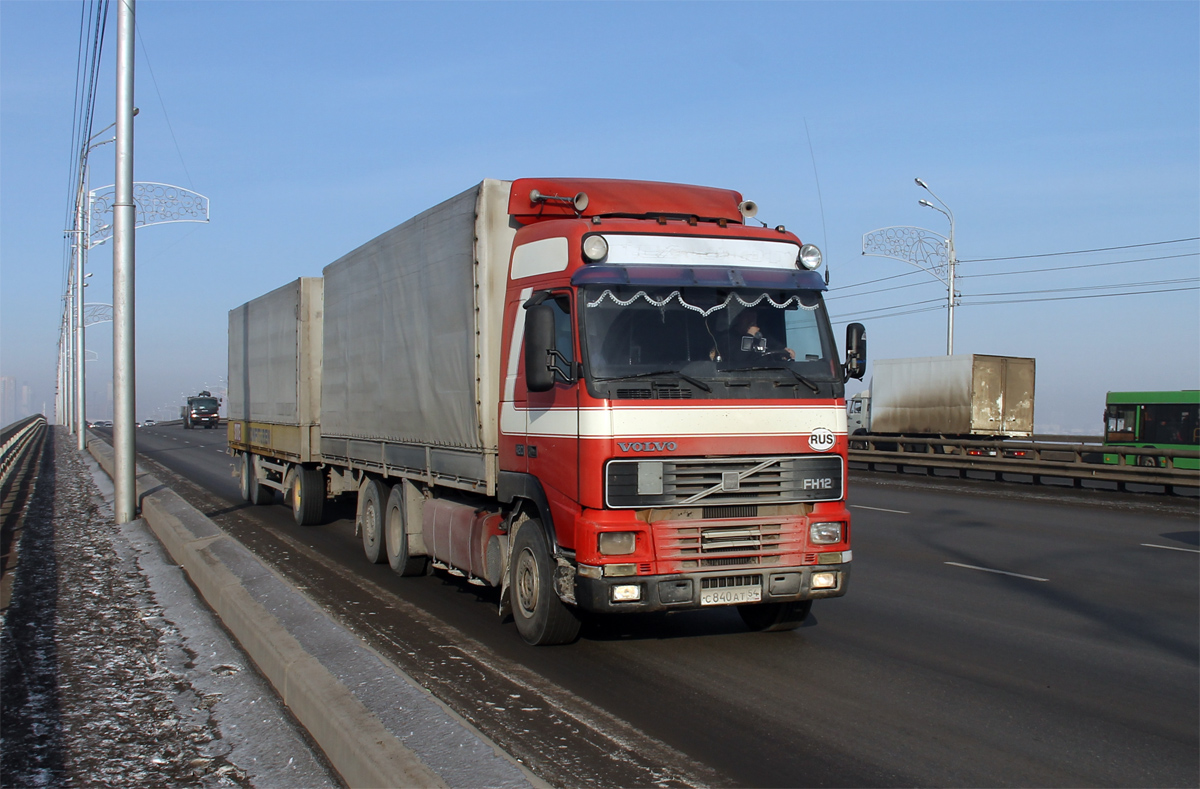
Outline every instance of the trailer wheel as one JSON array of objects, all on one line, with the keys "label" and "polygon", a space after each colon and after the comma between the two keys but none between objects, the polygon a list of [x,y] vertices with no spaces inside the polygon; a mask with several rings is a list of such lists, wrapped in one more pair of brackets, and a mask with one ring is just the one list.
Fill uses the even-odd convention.
[{"label": "trailer wheel", "polygon": [[772,632],[794,630],[802,624],[810,612],[812,600],[777,603],[763,603],[737,606],[738,612],[746,626],[751,630]]},{"label": "trailer wheel", "polygon": [[582,626],[574,611],[566,606],[559,598],[553,587],[554,564],[539,520],[528,520],[518,529],[514,542],[510,571],[509,593],[511,597],[511,608],[518,631],[524,640],[531,645],[551,645],[573,642],[577,637]]},{"label": "trailer wheel", "polygon": [[322,521],[325,498],[325,481],[321,470],[297,466],[291,475],[291,482],[289,496],[294,519],[297,525],[302,526],[314,525]]},{"label": "trailer wheel", "polygon": [[358,526],[361,533],[364,552],[369,562],[378,564],[388,560],[385,548],[384,521],[384,507],[385,489],[381,482],[371,478],[360,487],[358,498]]},{"label": "trailer wheel", "polygon": [[241,490],[243,498],[252,504],[259,505],[273,504],[274,496],[273,490],[260,485],[254,470],[253,457],[251,453],[243,453],[240,474]]},{"label": "trailer wheel", "polygon": [[424,556],[409,556],[408,545],[405,498],[403,482],[392,487],[388,497],[385,519],[386,535],[386,550],[388,562],[394,572],[402,576],[417,576],[426,574],[428,566],[428,558]]}]

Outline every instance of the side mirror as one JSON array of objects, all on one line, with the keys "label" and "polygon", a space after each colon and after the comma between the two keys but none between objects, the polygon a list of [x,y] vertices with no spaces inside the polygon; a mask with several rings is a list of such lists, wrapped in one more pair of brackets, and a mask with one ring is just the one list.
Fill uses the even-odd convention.
[{"label": "side mirror", "polygon": [[553,309],[544,303],[526,307],[525,326],[525,374],[527,390],[531,392],[545,392],[553,388],[555,379],[553,369],[550,363],[552,354],[555,349],[555,333]]},{"label": "side mirror", "polygon": [[852,323],[847,326],[846,335],[846,360],[844,368],[844,380],[852,378],[861,380],[865,375],[867,354],[865,327],[859,323]]}]

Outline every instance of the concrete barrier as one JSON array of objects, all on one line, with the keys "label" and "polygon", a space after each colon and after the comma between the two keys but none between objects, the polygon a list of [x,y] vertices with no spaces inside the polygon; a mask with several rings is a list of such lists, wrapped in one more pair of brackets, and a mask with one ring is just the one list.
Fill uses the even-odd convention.
[{"label": "concrete barrier", "polygon": [[[142,518],[213,609],[345,781],[352,787],[546,786],[436,699],[354,636],[163,483],[138,468],[137,495]],[[92,436],[87,448],[108,475],[114,474],[112,446]]]}]

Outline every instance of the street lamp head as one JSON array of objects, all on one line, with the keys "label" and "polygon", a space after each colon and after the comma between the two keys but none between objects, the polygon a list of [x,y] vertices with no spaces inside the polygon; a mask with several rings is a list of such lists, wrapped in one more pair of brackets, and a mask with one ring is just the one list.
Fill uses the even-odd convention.
[{"label": "street lamp head", "polygon": [[919,200],[919,205],[932,208],[936,208],[930,202],[924,199]]},{"label": "street lamp head", "polygon": [[929,189],[927,185],[922,179],[918,178],[914,178],[915,183],[919,186],[925,189]]}]

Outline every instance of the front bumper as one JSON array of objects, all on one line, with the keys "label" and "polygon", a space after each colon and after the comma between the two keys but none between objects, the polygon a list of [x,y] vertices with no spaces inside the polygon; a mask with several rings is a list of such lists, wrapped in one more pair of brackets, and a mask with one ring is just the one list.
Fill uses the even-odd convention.
[{"label": "front bumper", "polygon": [[[666,575],[589,578],[577,574],[575,578],[576,604],[584,610],[601,613],[620,613],[694,609],[717,606],[701,606],[701,593],[705,579],[744,579],[755,576],[760,578],[762,603],[788,602],[841,596],[846,593],[850,575],[851,563],[786,567],[768,570],[715,571]],[[634,585],[642,587],[640,600],[613,602],[612,587]],[[829,589],[813,589],[811,585],[813,573],[836,572],[837,586]]]}]

